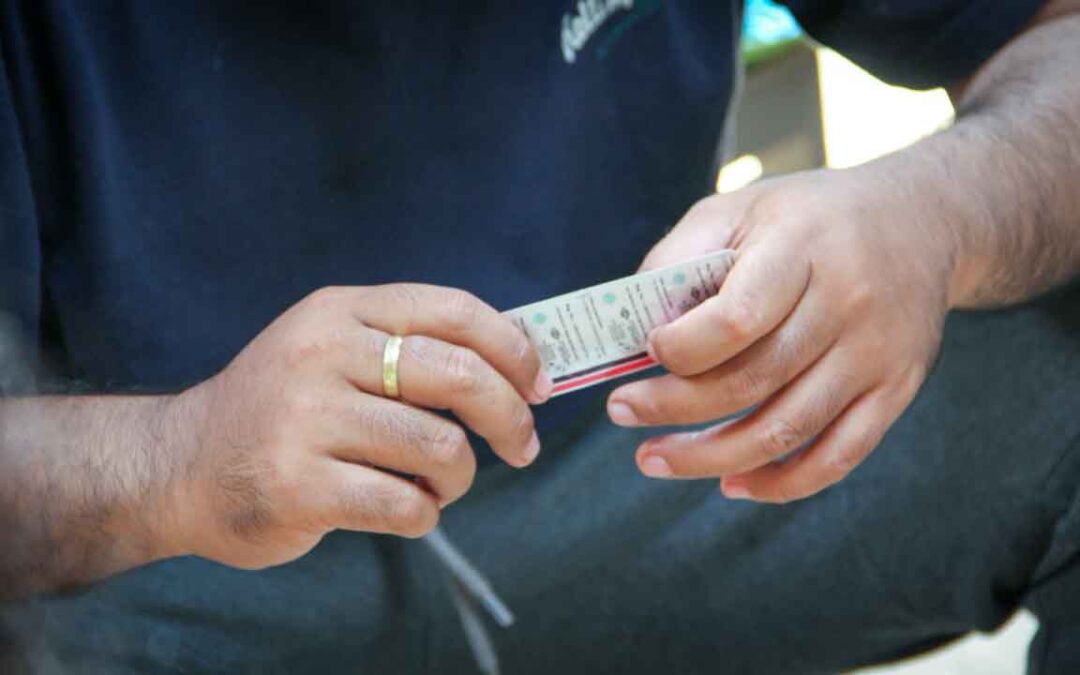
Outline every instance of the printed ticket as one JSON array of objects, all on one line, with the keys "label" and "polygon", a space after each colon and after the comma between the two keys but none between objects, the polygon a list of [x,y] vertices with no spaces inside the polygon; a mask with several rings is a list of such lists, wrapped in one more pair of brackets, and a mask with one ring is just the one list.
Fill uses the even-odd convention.
[{"label": "printed ticket", "polygon": [[506,312],[535,345],[554,384],[553,396],[594,385],[657,365],[646,352],[646,338],[653,328],[673,320],[718,291],[735,259],[734,251],[724,250],[668,267],[644,272],[513,309]]}]

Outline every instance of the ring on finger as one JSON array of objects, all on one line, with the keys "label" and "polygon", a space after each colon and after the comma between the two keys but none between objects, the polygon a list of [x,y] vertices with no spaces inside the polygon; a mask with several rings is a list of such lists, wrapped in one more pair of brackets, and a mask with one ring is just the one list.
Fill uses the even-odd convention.
[{"label": "ring on finger", "polygon": [[398,378],[398,365],[403,337],[396,335],[392,335],[386,341],[383,352],[383,369],[382,373],[384,397],[396,399],[401,397]]}]

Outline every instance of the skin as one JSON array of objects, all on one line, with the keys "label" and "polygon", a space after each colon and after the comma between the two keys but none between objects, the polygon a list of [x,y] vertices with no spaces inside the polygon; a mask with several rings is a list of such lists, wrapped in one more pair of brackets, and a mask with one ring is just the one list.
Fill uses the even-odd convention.
[{"label": "skin", "polygon": [[635,458],[644,474],[658,478],[718,478],[727,497],[779,503],[807,497],[842,479],[867,457],[918,392],[938,353],[945,317],[953,309],[1001,306],[1021,302],[1073,277],[1080,269],[1080,195],[1075,178],[1080,149],[1080,2],[1050,2],[1027,30],[1002,49],[971,79],[953,89],[958,111],[955,125],[901,152],[847,171],[818,170],[767,181],[732,194],[712,196],[698,203],[646,257],[643,268],[661,267],[720,248],[736,248],[739,257],[719,294],[649,337],[650,350],[670,373],[619,388],[609,396],[608,411],[614,423],[630,426],[702,423],[753,410],[707,429],[655,437],[640,445]]},{"label": "skin", "polygon": [[[916,393],[938,349],[944,316],[951,308],[1015,303],[1068,278],[1080,268],[1080,194],[1070,179],[1080,160],[1080,24],[1074,2],[1054,2],[1032,27],[988,62],[963,91],[955,127],[894,156],[846,172],[809,172],[703,201],[648,255],[644,266],[659,266],[730,245],[740,257],[720,295],[651,336],[651,349],[672,374],[620,388],[610,398],[609,412],[619,424],[700,423],[761,403],[751,416],[704,433],[661,437],[639,448],[637,460],[649,476],[722,477],[726,494],[780,502],[809,495],[840,478],[866,456]],[[78,585],[168,556],[197,555],[247,569],[279,564],[303,555],[333,528],[419,536],[433,527],[441,509],[468,490],[476,464],[461,427],[426,411],[449,408],[513,466],[527,466],[539,451],[528,403],[541,403],[552,391],[533,349],[511,323],[474,297],[451,289],[397,283],[383,287],[322,289],[291,308],[256,337],[220,374],[178,395],[157,397],[61,397],[0,400],[0,550],[0,596],[15,596]],[[388,334],[407,334],[401,357],[402,402],[381,398],[382,349]],[[776,459],[809,441],[807,451],[782,464]]]},{"label": "skin", "polygon": [[[472,483],[477,461],[462,427],[427,410],[446,409],[490,443],[501,459],[518,468],[532,463],[540,449],[529,404],[543,402],[552,387],[532,346],[512,322],[464,291],[413,284],[326,289],[315,292],[277,318],[218,375],[178,395],[158,397],[69,397],[4,400],[0,408],[0,547],[11,553],[0,559],[0,585],[7,597],[79,584],[156,560],[179,555],[196,555],[241,568],[260,568],[293,560],[310,550],[328,531],[340,529],[418,537],[433,529],[443,508],[463,495]],[[386,338],[393,334],[405,335],[399,362],[400,401],[383,398],[382,356]]]}]

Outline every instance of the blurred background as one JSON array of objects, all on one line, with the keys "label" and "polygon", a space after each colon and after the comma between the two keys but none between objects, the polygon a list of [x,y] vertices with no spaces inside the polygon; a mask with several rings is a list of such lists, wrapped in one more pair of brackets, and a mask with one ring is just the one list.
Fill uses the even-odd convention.
[{"label": "blurred background", "polygon": [[[918,92],[886,85],[841,56],[808,41],[788,13],[768,0],[748,0],[744,21],[742,49],[746,72],[736,116],[736,147],[728,149],[732,159],[720,169],[716,188],[722,192],[734,191],[762,177],[823,166],[838,168],[854,166],[912,143],[952,122],[953,108],[944,90]],[[1035,618],[1021,611],[994,634],[971,636],[924,656],[881,667],[860,670],[850,675],[1020,675],[1025,672],[1027,646],[1038,627]]]}]

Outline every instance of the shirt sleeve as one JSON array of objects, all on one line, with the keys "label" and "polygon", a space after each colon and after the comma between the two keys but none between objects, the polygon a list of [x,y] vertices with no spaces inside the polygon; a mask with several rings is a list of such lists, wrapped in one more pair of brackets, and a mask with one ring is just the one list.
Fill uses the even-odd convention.
[{"label": "shirt sleeve", "polygon": [[888,82],[913,88],[927,88],[947,85],[969,76],[1009,40],[1018,34],[1047,0],[783,0],[810,36],[841,53]]}]

